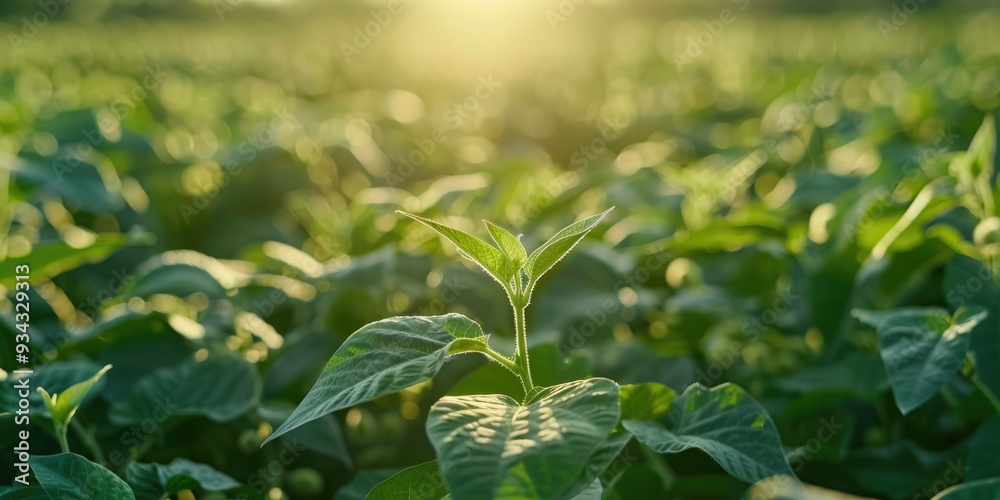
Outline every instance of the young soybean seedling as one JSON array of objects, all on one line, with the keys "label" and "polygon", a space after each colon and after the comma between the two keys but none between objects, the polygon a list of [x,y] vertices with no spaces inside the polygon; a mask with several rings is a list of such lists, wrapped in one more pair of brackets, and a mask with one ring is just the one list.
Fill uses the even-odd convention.
[{"label": "young soybean seedling", "polygon": [[[547,387],[534,386],[530,370],[525,314],[538,280],[569,252],[609,213],[611,209],[570,224],[529,254],[514,235],[496,225],[485,222],[496,247],[470,234],[409,213],[399,212],[427,226],[456,245],[462,255],[476,263],[502,286],[512,306],[517,346],[512,359],[492,349],[480,324],[460,314],[395,317],[368,324],[351,335],[334,354],[314,386],[290,416],[264,443],[327,414],[378,398],[434,377],[451,354],[479,353],[503,366],[519,378],[526,394],[522,402],[505,395],[446,396],[435,403],[429,411],[426,428],[438,460],[405,469],[373,488],[366,499],[414,498],[409,493],[417,490],[421,499],[483,500],[496,498],[583,499],[600,498],[603,487],[598,478],[634,436],[658,453],[676,453],[692,447],[701,448],[735,476],[749,483],[777,473],[793,476],[782,453],[774,426],[764,410],[737,386],[726,385],[710,390],[695,384],[681,396],[683,414],[674,415],[674,390],[655,382],[623,386],[604,378],[590,378]],[[660,422],[669,412],[675,425],[668,431]],[[713,426],[697,425],[708,420],[727,423]],[[716,437],[729,438],[716,446]]]}]

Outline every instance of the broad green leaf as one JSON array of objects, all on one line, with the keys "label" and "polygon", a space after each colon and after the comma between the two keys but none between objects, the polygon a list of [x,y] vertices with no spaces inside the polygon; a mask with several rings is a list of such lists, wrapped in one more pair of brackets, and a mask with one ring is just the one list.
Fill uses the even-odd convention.
[{"label": "broad green leaf", "polygon": [[[637,458],[621,454],[631,440],[632,434],[617,427],[609,437],[605,439],[589,457],[583,469],[574,482],[579,487],[600,479],[605,472],[610,468],[612,473],[616,473],[623,469],[630,467]],[[624,459],[619,461],[619,456]]]},{"label": "broad green leaf", "polygon": [[603,492],[603,489],[600,480],[596,479],[582,491],[571,499],[573,500],[601,500]]},{"label": "broad green leaf", "polygon": [[9,489],[0,494],[0,500],[51,500],[51,498],[41,486],[29,486]]},{"label": "broad green leaf", "polygon": [[979,427],[971,441],[968,457],[968,469],[965,478],[969,481],[994,477],[1000,477],[1000,416],[994,416]]},{"label": "broad green leaf", "polygon": [[354,475],[350,482],[338,489],[333,500],[364,500],[368,493],[381,482],[393,476],[399,470],[389,469],[369,469],[360,471]]},{"label": "broad green leaf", "polygon": [[202,416],[217,422],[229,422],[245,414],[256,406],[259,396],[259,382],[254,368],[250,363],[230,355],[210,355],[207,360],[200,362],[190,361],[179,366],[159,370],[139,380],[134,387],[128,400],[113,406],[110,415],[111,420],[120,425],[130,425],[140,423],[150,418],[162,422],[175,417]]},{"label": "broad green leaf", "polygon": [[402,470],[375,486],[365,498],[369,500],[440,500],[448,497],[449,493],[441,474],[437,460],[434,460]]},{"label": "broad green leaf", "polygon": [[855,309],[851,311],[852,316],[856,317],[860,323],[877,330],[885,320],[903,313],[919,313],[925,309],[917,307],[904,307],[886,311],[882,311],[866,309]]},{"label": "broad green leaf", "polygon": [[[46,242],[35,244],[27,255],[18,257],[10,256],[10,262],[20,265],[24,264],[30,267],[30,282],[35,282],[41,279],[49,279],[87,263],[100,261],[121,248],[130,245],[150,244],[151,238],[145,235],[131,236],[120,234],[107,234],[98,236],[92,243],[84,246],[74,246],[62,241]],[[15,265],[5,265],[0,270],[0,285],[11,286],[16,280]]]},{"label": "broad green leaf", "polygon": [[669,411],[670,430],[660,422],[625,420],[622,425],[645,445],[659,453],[677,453],[693,448],[703,450],[730,474],[740,480],[752,483],[773,475],[782,474],[794,477],[783,452],[776,427],[764,408],[740,387],[727,383],[711,389],[697,384],[691,386],[676,398]]},{"label": "broad green leaf", "polygon": [[428,219],[401,211],[396,212],[420,222],[436,231],[456,245],[462,255],[477,263],[488,273],[505,287],[509,287],[512,278],[515,274],[515,270],[503,253],[484,241],[466,232],[432,221]]},{"label": "broad green leaf", "polygon": [[50,497],[62,500],[136,500],[133,492],[129,486],[111,471],[80,456],[72,453],[61,453],[56,455],[40,456],[32,457],[30,464],[40,485]]},{"label": "broad green leaf", "polygon": [[530,281],[535,282],[546,272],[550,269],[560,260],[594,228],[614,207],[603,212],[583,219],[574,223],[559,231],[545,243],[530,254],[525,265],[525,270]]},{"label": "broad green leaf", "polygon": [[164,499],[185,489],[202,489],[208,491],[224,491],[239,487],[240,483],[229,476],[207,465],[190,461],[183,458],[177,458],[168,464],[146,463],[138,463],[134,462],[129,465],[126,472],[126,479],[134,490],[137,500],[157,500]]},{"label": "broad green leaf", "polygon": [[976,375],[994,395],[1000,397],[1000,363],[995,362],[1000,358],[1000,317],[1000,287],[985,265],[979,260],[963,255],[958,255],[948,262],[945,268],[942,293],[953,310],[961,307],[974,306],[985,308],[989,314],[972,331],[969,336],[969,349],[975,362]]},{"label": "broad green leaf", "polygon": [[199,267],[183,264],[159,266],[139,276],[131,283],[124,295],[126,297],[137,297],[146,298],[158,294],[165,294],[180,297],[186,297],[194,293],[202,293],[212,299],[218,299],[226,296],[226,290],[210,273]]},{"label": "broad green leaf", "polygon": [[592,482],[592,477],[581,484],[577,482],[592,455],[600,446],[617,423],[619,416],[619,393],[617,384],[607,379],[593,378],[545,388],[524,404],[506,396],[494,395],[444,397],[432,406],[427,420],[427,433],[437,453],[442,473],[454,497],[471,500],[498,498],[567,498],[579,493]]},{"label": "broad green leaf", "polygon": [[[11,161],[0,161],[0,169],[9,169],[13,174],[13,179],[15,183],[31,186],[69,206],[79,207],[93,213],[113,213],[121,208],[124,201],[121,191],[121,181],[114,168],[107,164],[89,161],[80,155],[75,155],[64,150],[51,157],[47,157],[24,151]],[[93,125],[89,125],[86,130],[93,130]]]},{"label": "broad green leaf", "polygon": [[947,488],[932,498],[932,500],[1000,500],[1000,477],[967,482]]},{"label": "broad green leaf", "polygon": [[487,347],[487,338],[478,324],[466,317],[456,314],[426,317],[396,317],[368,324],[352,334],[334,354],[317,381],[301,403],[281,426],[265,442],[269,441],[306,423],[338,410],[393,393],[433,377],[440,369],[448,355],[466,352],[483,352]]},{"label": "broad green leaf", "polygon": [[676,392],[670,387],[654,382],[643,383],[621,386],[621,420],[657,420],[667,415]]},{"label": "broad green leaf", "polygon": [[520,270],[527,260],[527,255],[526,251],[518,238],[505,229],[488,221],[484,221],[492,238],[496,243],[502,252],[508,259],[516,270]]},{"label": "broad green leaf", "polygon": [[909,413],[936,395],[941,387],[957,372],[965,356],[968,344],[968,333],[986,316],[985,312],[970,313],[966,311],[959,311],[954,318],[942,309],[929,308],[905,310],[880,321],[877,331],[879,346],[885,369],[890,382],[897,405],[903,414]]},{"label": "broad green leaf", "polygon": [[130,281],[122,294],[124,298],[137,297],[145,298],[157,294],[164,294],[183,297],[200,292],[211,298],[223,298],[232,290],[245,285],[249,282],[250,276],[229,264],[199,252],[188,250],[172,250],[154,256],[143,262],[135,272],[136,278]]},{"label": "broad green leaf", "polygon": [[74,385],[61,392],[55,392],[50,396],[43,386],[37,389],[43,394],[43,399],[54,420],[64,425],[68,424],[83,401],[89,392],[98,382],[105,373],[111,369],[111,365],[107,365],[90,378]]}]

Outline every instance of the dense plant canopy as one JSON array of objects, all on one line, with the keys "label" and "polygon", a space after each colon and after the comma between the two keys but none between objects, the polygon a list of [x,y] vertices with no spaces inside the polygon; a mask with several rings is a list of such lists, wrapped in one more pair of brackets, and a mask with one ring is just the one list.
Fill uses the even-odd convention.
[{"label": "dense plant canopy", "polygon": [[[37,25],[34,6],[0,6],[0,33],[16,35],[0,58],[0,432],[0,499],[464,499],[994,498],[1000,494],[1000,218],[995,110],[1000,102],[1000,17],[966,3],[950,9],[929,1],[904,19],[893,10],[779,13],[786,3],[731,2],[728,15],[687,1],[668,4],[429,2],[356,7],[295,2],[111,2],[90,10],[69,3]],[[15,452],[25,442],[30,464]]]}]

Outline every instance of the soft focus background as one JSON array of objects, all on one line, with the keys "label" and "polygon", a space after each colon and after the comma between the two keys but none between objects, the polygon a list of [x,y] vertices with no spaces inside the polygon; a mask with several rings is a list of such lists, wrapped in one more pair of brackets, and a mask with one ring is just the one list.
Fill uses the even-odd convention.
[{"label": "soft focus background", "polygon": [[[484,236],[483,218],[523,234],[528,251],[566,224],[614,205],[616,209],[583,245],[543,281],[527,317],[536,379],[553,380],[570,371],[612,377],[622,383],[658,381],[680,390],[692,383],[739,382],[769,409],[804,481],[833,490],[879,498],[927,498],[956,481],[970,437],[989,413],[985,398],[940,398],[904,418],[893,403],[872,330],[850,315],[853,309],[949,304],[942,290],[942,267],[954,254],[978,252],[993,266],[997,240],[972,238],[978,221],[996,214],[991,121],[966,156],[976,130],[1000,103],[1000,14],[979,1],[871,2],[545,0],[432,0],[359,3],[280,0],[46,0],[0,3],[0,276],[4,369],[13,366],[13,265],[28,261],[33,278],[31,319],[37,383],[61,389],[113,363],[98,396],[79,412],[70,448],[121,473],[132,461],[165,463],[179,456],[210,465],[245,484],[245,497],[355,499],[394,470],[434,458],[422,427],[427,408],[440,395],[496,391],[496,384],[513,385],[478,359],[455,360],[431,383],[334,415],[258,450],[260,442],[299,402],[342,340],[363,324],[392,315],[461,312],[483,324],[499,351],[513,351],[509,306],[500,289],[427,229],[393,213],[403,208]],[[695,451],[665,457],[634,452],[610,498],[738,498],[747,487]],[[159,405],[154,388],[190,396],[181,412],[166,405],[164,419],[142,418]],[[57,443],[41,430],[33,434],[35,454],[56,453]],[[10,416],[0,418],[5,449],[12,437]],[[10,484],[10,454],[4,454],[0,483]],[[947,390],[966,396],[976,390],[958,382]]]}]

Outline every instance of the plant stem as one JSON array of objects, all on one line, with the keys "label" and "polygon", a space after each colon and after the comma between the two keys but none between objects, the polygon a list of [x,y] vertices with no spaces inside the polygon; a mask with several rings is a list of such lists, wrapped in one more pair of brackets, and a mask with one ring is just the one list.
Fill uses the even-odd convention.
[{"label": "plant stem", "polygon": [[517,304],[514,309],[515,317],[515,326],[517,341],[517,351],[516,358],[520,370],[526,393],[534,388],[531,377],[526,334],[524,314],[524,307],[520,305],[520,300]]},{"label": "plant stem", "polygon": [[971,379],[973,383],[984,395],[998,413],[1000,413],[1000,401],[990,388],[986,387],[981,381],[978,376],[974,375]]},{"label": "plant stem", "polygon": [[67,427],[63,424],[56,423],[55,428],[55,432],[57,436],[60,446],[61,451],[65,453],[71,452],[70,451],[67,438]]},{"label": "plant stem", "polygon": [[74,419],[69,424],[73,429],[79,439],[89,450],[93,455],[96,461],[102,465],[106,465],[106,460],[102,450],[90,430],[86,429]]},{"label": "plant stem", "polygon": [[516,363],[502,354],[487,347],[483,354],[485,354],[498,362],[503,366],[519,377],[520,377],[520,368]]}]

